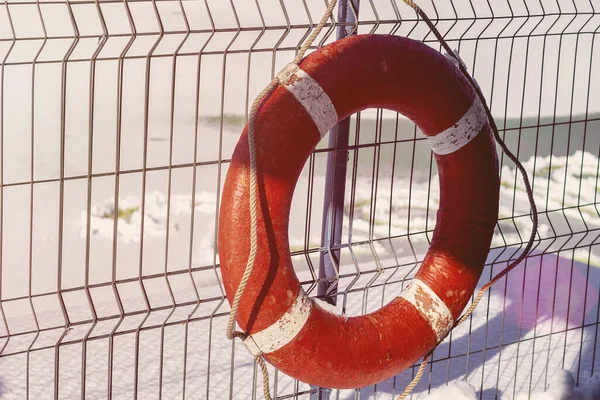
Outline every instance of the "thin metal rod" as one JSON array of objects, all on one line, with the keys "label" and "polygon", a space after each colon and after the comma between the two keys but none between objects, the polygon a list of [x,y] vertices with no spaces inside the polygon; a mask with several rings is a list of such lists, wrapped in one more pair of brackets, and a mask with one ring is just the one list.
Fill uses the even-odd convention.
[{"label": "thin metal rod", "polygon": [[[341,243],[344,208],[345,188],[348,159],[346,148],[349,144],[350,118],[346,118],[330,131],[328,146],[331,150],[327,156],[327,162],[324,193],[323,220],[321,242],[321,247],[326,249],[320,253],[317,292],[317,296],[334,305],[336,304],[336,297],[329,295],[336,289],[336,282],[334,278],[339,274],[340,249],[335,250],[331,248]],[[338,21],[345,24],[338,27],[337,40],[356,34],[356,28],[345,26],[350,22],[354,23],[358,18],[358,13],[360,0],[343,0],[339,2]]]}]

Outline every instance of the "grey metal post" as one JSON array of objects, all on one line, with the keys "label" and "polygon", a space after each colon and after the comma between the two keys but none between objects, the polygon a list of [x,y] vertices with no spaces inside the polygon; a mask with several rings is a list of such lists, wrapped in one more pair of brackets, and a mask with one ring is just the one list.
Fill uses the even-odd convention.
[{"label": "grey metal post", "polygon": [[[329,148],[335,149],[328,154],[325,183],[321,248],[329,249],[320,253],[319,268],[319,282],[317,286],[317,295],[329,303],[335,305],[337,300],[336,296],[326,296],[327,292],[337,283],[329,278],[336,277],[335,264],[339,265],[340,255],[340,250],[330,250],[333,247],[341,243],[342,227],[344,211],[345,184],[348,158],[346,149],[349,143],[350,119],[346,118],[329,132]],[[339,0],[338,5],[338,22],[342,25],[338,26],[337,35],[338,40],[357,33],[353,25],[357,21],[360,0]],[[311,400],[330,400],[331,389],[313,387],[316,391],[311,394]]]},{"label": "grey metal post", "polygon": [[[327,296],[327,292],[337,283],[331,279],[336,276],[335,264],[339,265],[340,251],[329,249],[341,243],[342,228],[344,209],[345,184],[348,158],[346,149],[349,143],[350,118],[346,118],[329,132],[329,147],[335,149],[328,154],[326,172],[321,247],[329,250],[321,252],[319,264],[319,282],[317,288],[317,295],[329,303],[335,305],[337,296]],[[354,25],[357,20],[360,0],[339,0],[338,18],[339,24],[337,32],[337,40],[356,34]]]}]

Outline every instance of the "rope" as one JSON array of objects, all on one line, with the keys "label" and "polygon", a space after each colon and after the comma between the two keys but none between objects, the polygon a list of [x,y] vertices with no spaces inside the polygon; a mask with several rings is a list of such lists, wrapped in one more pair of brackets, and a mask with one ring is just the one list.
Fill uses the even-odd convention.
[{"label": "rope", "polygon": [[[533,246],[537,232],[538,222],[538,215],[532,188],[526,171],[522,164],[506,145],[500,135],[498,129],[485,98],[479,86],[468,72],[463,62],[449,46],[443,37],[422,9],[411,0],[403,0],[406,4],[414,9],[418,16],[422,18],[443,48],[450,55],[458,62],[458,66],[460,70],[475,90],[484,107],[496,141],[510,160],[514,162],[522,177],[526,190],[531,211],[532,219],[532,230],[526,246],[523,252],[511,263],[508,266],[495,276],[479,290],[471,305],[463,315],[454,325],[452,329],[466,321],[471,315],[489,288],[512,270],[526,258]],[[434,347],[424,358],[417,374],[405,390],[397,399],[402,400],[406,398],[421,379],[424,370],[430,356],[435,349]],[[439,343],[440,343],[446,338],[444,337]]]},{"label": "rope", "polygon": [[421,364],[417,373],[413,379],[410,383],[400,395],[399,394],[398,400],[402,400],[404,399],[409,395],[420,380],[424,372],[430,356],[426,356]]},{"label": "rope", "polygon": [[255,357],[255,361],[259,366],[261,370],[263,379],[263,390],[264,396],[266,400],[272,400],[270,393],[269,380],[269,375],[267,367],[265,362],[263,358],[259,355]]},{"label": "rope", "polygon": [[[454,324],[453,328],[467,320],[478,304],[487,290],[500,279],[522,262],[532,249],[537,231],[538,221],[537,210],[530,182],[523,166],[517,158],[508,148],[500,136],[499,132],[485,98],[480,88],[468,72],[462,61],[450,48],[443,37],[422,9],[411,0],[402,0],[409,6],[422,18],[447,53],[456,59],[460,70],[472,85],[483,104],[496,140],[509,159],[514,162],[521,175],[525,185],[530,204],[533,223],[532,232],[525,248],[519,257],[480,289],[471,305],[460,319]],[[248,337],[246,333],[234,330],[235,320],[241,299],[252,272],[257,253],[257,177],[256,154],[254,135],[254,128],[256,113],[262,101],[281,81],[279,74],[269,84],[255,99],[250,110],[248,129],[248,138],[250,162],[250,198],[249,202],[250,214],[250,233],[251,237],[250,250],[246,267],[235,294],[230,311],[226,334],[228,339],[243,338]],[[337,0],[331,0],[321,20],[303,44],[291,64],[296,66],[295,71],[288,70],[288,75],[296,71],[300,62],[331,16]],[[433,349],[424,358],[415,376],[397,400],[403,400],[410,394],[421,378]],[[270,394],[268,369],[263,358],[259,355],[255,357],[255,361],[261,370],[263,377],[263,392],[266,400],[273,400]]]},{"label": "rope", "polygon": [[[256,154],[254,132],[254,127],[257,111],[262,101],[280,82],[280,78],[278,74],[269,84],[254,100],[250,111],[248,129],[248,138],[250,162],[250,184],[249,188],[250,230],[250,250],[245,270],[235,294],[228,320],[226,335],[228,339],[232,340],[237,337],[242,338],[248,337],[246,333],[238,331],[234,331],[235,320],[241,299],[253,269],[257,253],[257,175]],[[322,18],[316,27],[300,48],[292,63],[298,70],[298,65],[331,16],[337,0],[331,0]],[[269,376],[267,368],[263,359],[260,355],[255,357],[255,361],[260,367],[263,377],[263,385],[264,395],[266,400],[273,400],[270,394],[269,381]]]}]

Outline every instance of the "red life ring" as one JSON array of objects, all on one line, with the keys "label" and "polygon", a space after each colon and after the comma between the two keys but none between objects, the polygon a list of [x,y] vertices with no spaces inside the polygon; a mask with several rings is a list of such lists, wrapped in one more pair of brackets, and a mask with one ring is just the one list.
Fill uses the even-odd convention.
[{"label": "red life ring", "polygon": [[[258,253],[253,272],[243,295],[237,316],[239,326],[251,335],[243,341],[254,355],[260,354],[281,371],[304,382],[330,388],[356,388],[380,382],[401,372],[429,352],[451,328],[472,295],[488,253],[498,213],[499,187],[497,154],[485,110],[471,86],[452,61],[420,42],[396,36],[362,35],[338,41],[311,54],[300,63],[300,69],[266,98],[256,115],[255,134],[260,204],[258,222]],[[440,180],[440,204],[431,246],[414,280],[398,297],[376,312],[362,316],[346,318],[326,311],[306,296],[294,272],[289,251],[288,224],[292,195],[301,170],[319,140],[340,120],[360,110],[374,107],[392,109],[412,119],[426,135],[435,154]],[[249,153],[245,129],[232,157],[223,190],[218,235],[222,275],[228,299],[232,301],[245,268],[249,252]]]}]

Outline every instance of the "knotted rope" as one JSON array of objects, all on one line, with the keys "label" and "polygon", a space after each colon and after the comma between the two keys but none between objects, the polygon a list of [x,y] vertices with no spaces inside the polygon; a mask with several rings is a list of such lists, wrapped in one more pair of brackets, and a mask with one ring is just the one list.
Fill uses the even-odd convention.
[{"label": "knotted rope", "polygon": [[[250,164],[249,206],[250,212],[250,250],[246,267],[235,294],[228,320],[226,335],[229,340],[248,337],[246,333],[234,330],[235,320],[241,299],[253,269],[257,253],[257,175],[256,154],[254,132],[256,113],[263,99],[284,79],[298,70],[298,65],[331,16],[338,0],[331,0],[322,18],[311,34],[302,45],[293,61],[284,69],[285,74],[279,73],[260,94],[254,100],[249,114],[248,131],[248,137]],[[481,89],[468,72],[463,62],[458,56],[448,45],[443,37],[422,9],[411,0],[402,0],[409,6],[413,8],[419,17],[423,19],[446,52],[457,61],[460,70],[474,88],[486,111],[495,139],[509,159],[514,162],[522,176],[530,205],[533,224],[532,231],[524,251],[509,265],[481,288],[475,297],[471,305],[459,320],[455,323],[453,328],[466,321],[473,312],[487,290],[495,283],[513,269],[525,259],[531,250],[536,237],[538,222],[537,210],[531,186],[526,172],[522,164],[507,147],[500,136],[499,132]],[[424,358],[414,378],[397,400],[404,400],[419,383],[434,347]],[[259,354],[255,360],[261,370],[263,378],[263,392],[266,400],[273,400],[270,394],[268,370],[264,360]]]}]

